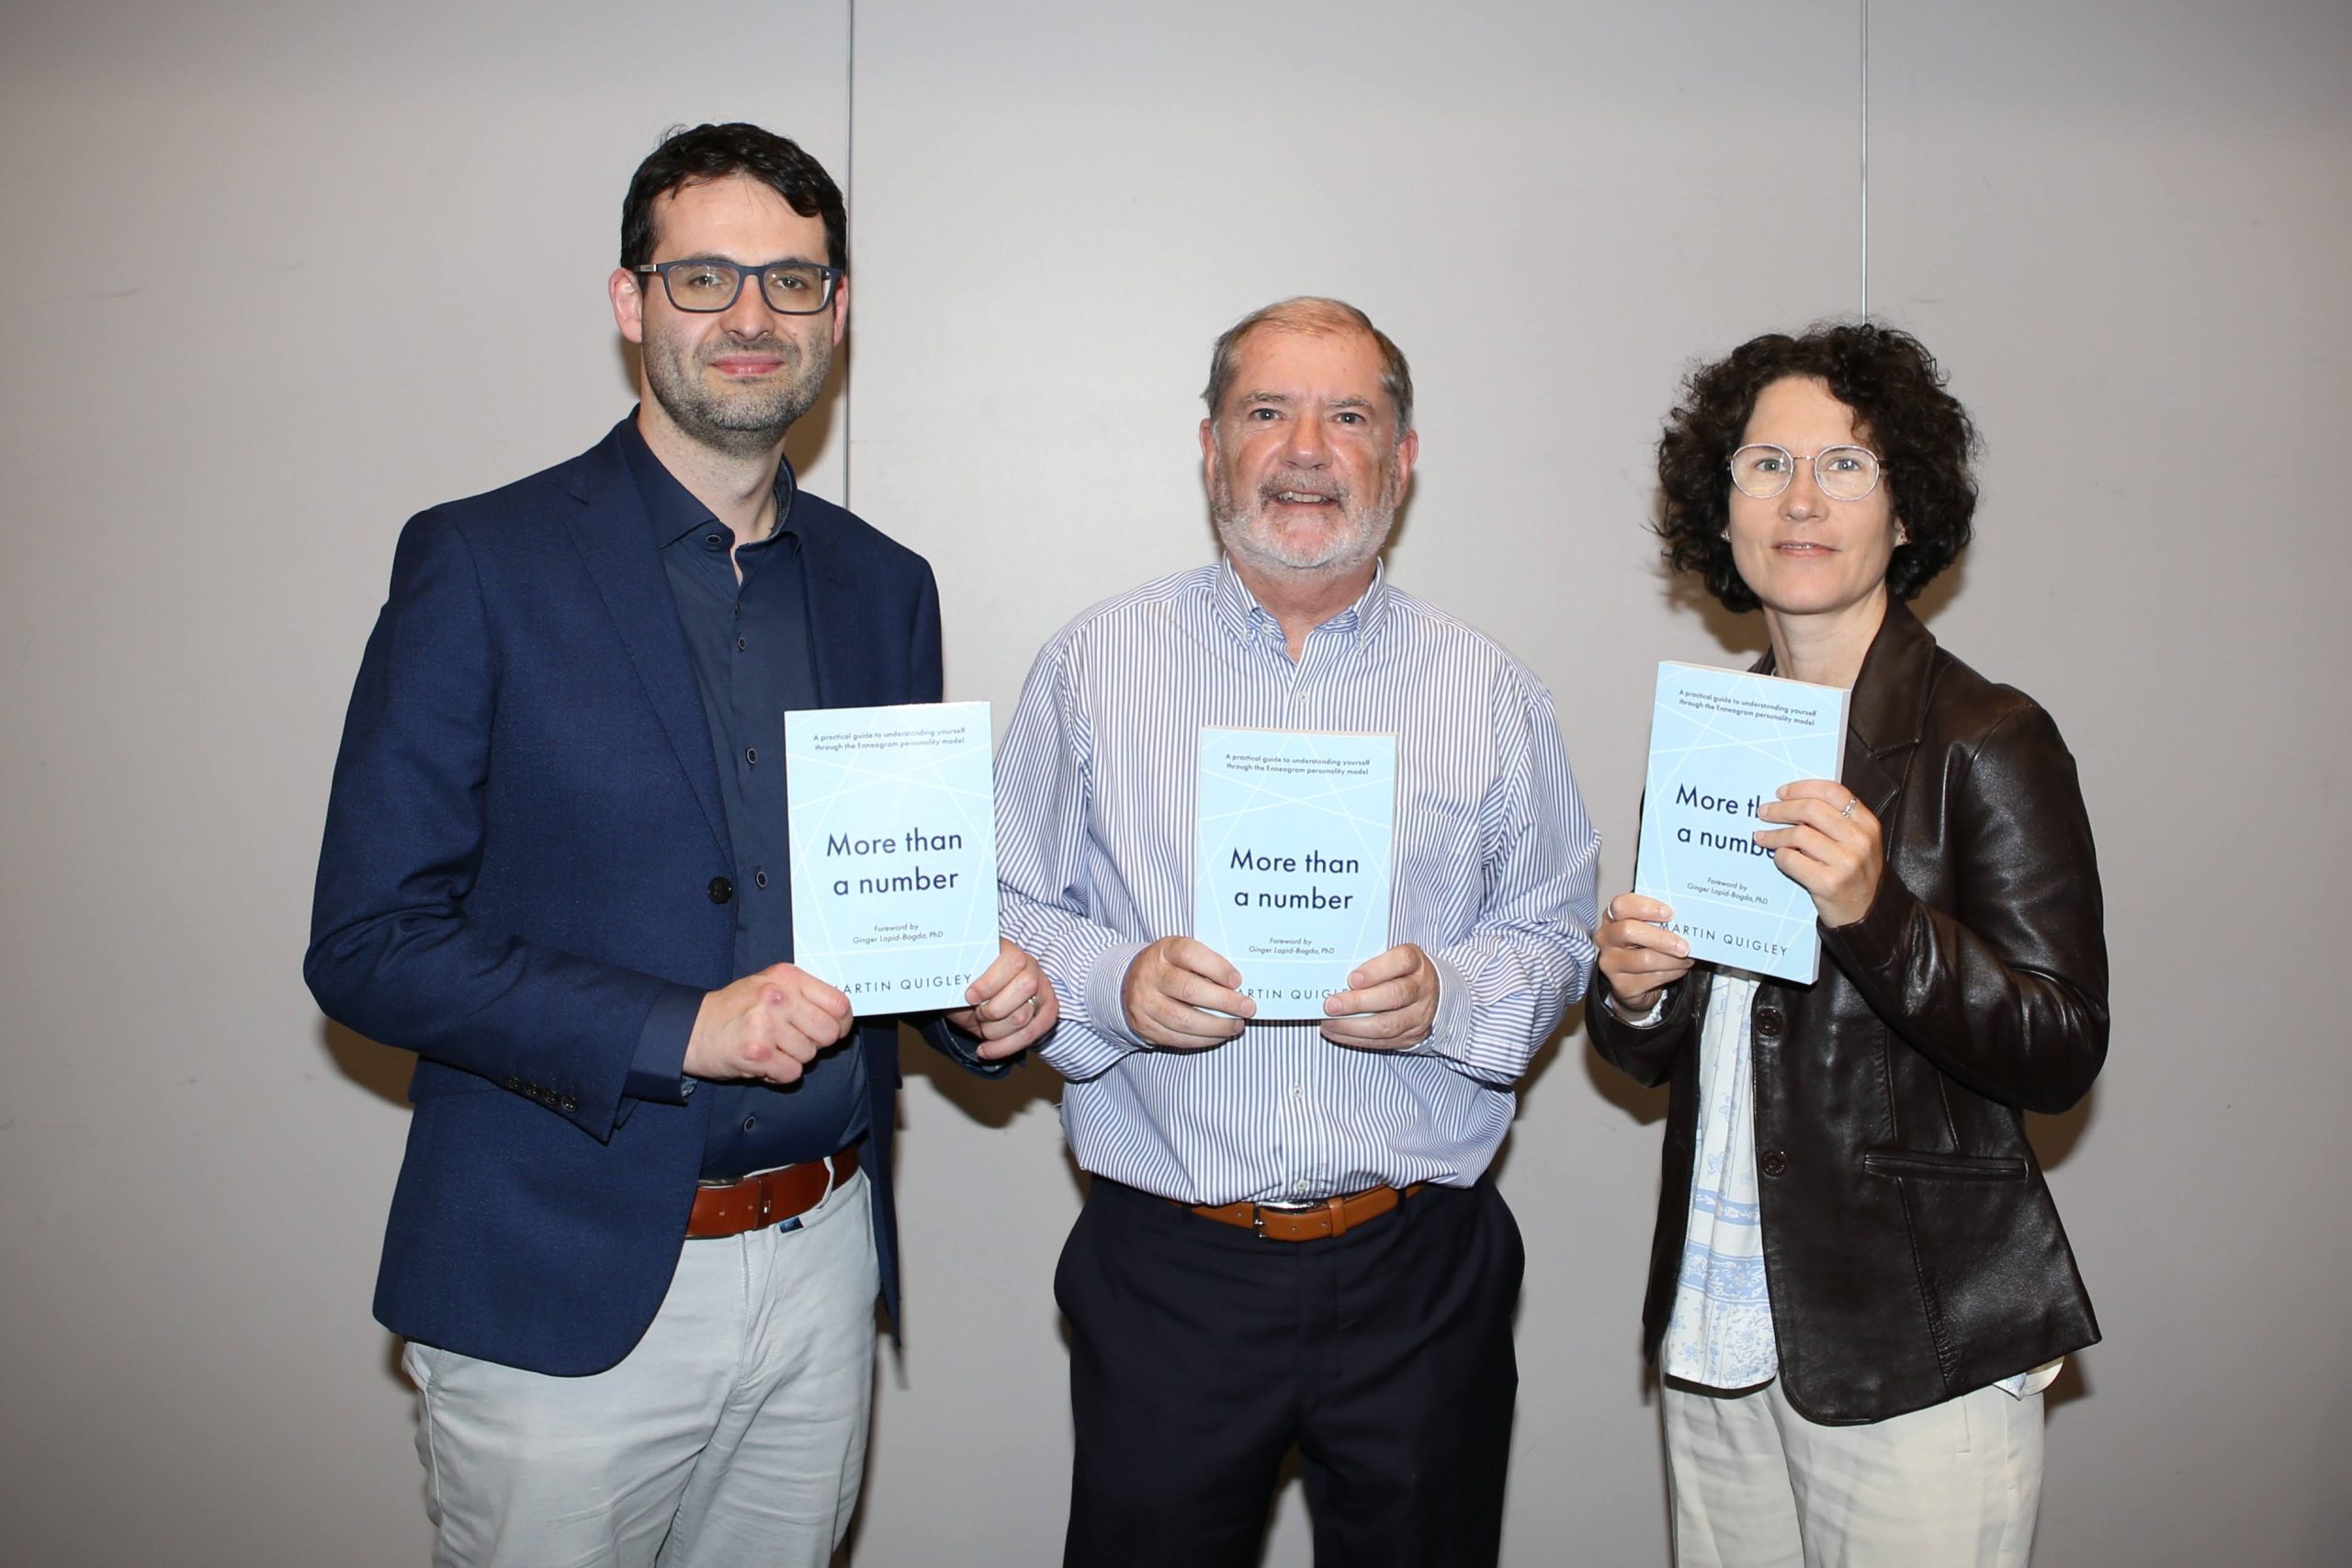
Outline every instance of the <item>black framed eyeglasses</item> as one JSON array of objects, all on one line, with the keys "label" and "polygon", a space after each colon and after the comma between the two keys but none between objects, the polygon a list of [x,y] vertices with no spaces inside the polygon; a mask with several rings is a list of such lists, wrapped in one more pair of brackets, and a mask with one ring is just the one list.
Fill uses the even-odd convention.
[{"label": "black framed eyeglasses", "polygon": [[671,305],[683,311],[707,313],[726,310],[738,300],[746,275],[757,274],[763,300],[772,312],[788,315],[808,315],[823,311],[832,301],[839,280],[846,275],[840,267],[797,261],[781,261],[751,267],[718,260],[685,260],[638,265],[631,270],[639,275],[660,275]]}]

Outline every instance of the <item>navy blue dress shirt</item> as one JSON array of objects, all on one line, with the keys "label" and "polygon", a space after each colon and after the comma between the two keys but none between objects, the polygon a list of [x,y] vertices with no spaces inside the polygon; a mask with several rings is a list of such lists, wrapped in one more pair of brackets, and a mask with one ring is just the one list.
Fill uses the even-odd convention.
[{"label": "navy blue dress shirt", "polygon": [[[792,957],[792,923],[784,757],[784,713],[816,706],[804,568],[790,516],[796,484],[788,464],[778,467],[774,532],[736,550],[733,534],[659,461],[632,420],[622,428],[621,445],[648,513],[694,667],[717,762],[732,854],[736,974],[748,975]],[[690,1009],[682,991],[662,998],[647,1021],[632,1072],[632,1092],[674,1102],[685,1092],[714,1097],[702,1170],[704,1179],[726,1179],[830,1155],[865,1134],[868,1100],[863,1058],[852,1041],[820,1055],[795,1085],[682,1083],[681,1072],[700,993]]]}]

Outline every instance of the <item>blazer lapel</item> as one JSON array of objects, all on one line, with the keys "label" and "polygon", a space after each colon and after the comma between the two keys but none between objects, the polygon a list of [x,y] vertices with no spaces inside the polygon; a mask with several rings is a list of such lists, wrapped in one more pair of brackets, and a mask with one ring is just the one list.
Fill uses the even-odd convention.
[{"label": "blazer lapel", "polygon": [[582,505],[570,523],[584,562],[719,848],[732,860],[707,723],[668,578],[651,541],[651,525],[616,439],[610,438],[590,454],[573,493]]},{"label": "blazer lapel", "polygon": [[[810,517],[799,525],[813,684],[818,703],[823,706],[871,705],[857,701],[866,684],[854,679],[854,668],[865,641],[851,578],[839,557],[838,542],[820,518]],[[819,509],[802,508],[804,515]]]}]

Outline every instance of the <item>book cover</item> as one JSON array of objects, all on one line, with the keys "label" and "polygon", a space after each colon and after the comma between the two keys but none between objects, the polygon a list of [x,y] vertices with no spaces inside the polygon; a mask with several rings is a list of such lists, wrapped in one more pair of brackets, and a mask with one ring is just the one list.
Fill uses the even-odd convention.
[{"label": "book cover", "polygon": [[1693,957],[1806,984],[1817,978],[1819,956],[1817,913],[1808,892],[1780,870],[1752,834],[1772,826],[1755,816],[1782,784],[1801,779],[1838,779],[1842,766],[1848,694],[1845,690],[1770,676],[1668,661],[1659,665],[1634,891],[1673,907],[1672,929],[1690,942]]},{"label": "book cover", "polygon": [[1387,948],[1396,782],[1396,738],[1392,735],[1204,728],[1200,731],[1194,936],[1235,964],[1260,1019],[1324,1019],[1324,998],[1346,988],[1350,971]]},{"label": "book cover", "polygon": [[795,964],[848,994],[860,1015],[963,1007],[965,987],[997,956],[999,927],[989,705],[977,702],[793,711],[785,717]]}]

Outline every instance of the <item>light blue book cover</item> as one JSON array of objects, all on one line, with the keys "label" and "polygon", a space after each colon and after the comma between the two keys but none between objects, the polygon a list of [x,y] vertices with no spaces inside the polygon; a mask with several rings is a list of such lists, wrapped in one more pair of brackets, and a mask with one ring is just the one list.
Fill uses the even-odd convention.
[{"label": "light blue book cover", "polygon": [[794,711],[785,715],[795,964],[848,994],[861,1016],[963,1007],[965,988],[999,953],[999,927],[989,705],[979,702]]},{"label": "light blue book cover", "polygon": [[1803,983],[1816,979],[1819,958],[1817,912],[1809,894],[1779,868],[1752,835],[1771,826],[1754,814],[1784,784],[1801,779],[1838,780],[1842,765],[1848,694],[1844,690],[1786,679],[1668,661],[1659,666],[1634,891],[1673,906],[1672,929],[1690,942],[1693,957]]},{"label": "light blue book cover", "polygon": [[1350,971],[1387,949],[1396,785],[1396,739],[1393,735],[1204,728],[1199,734],[1198,824],[1194,936],[1235,964],[1260,1019],[1323,1019],[1326,997],[1346,988]]}]

